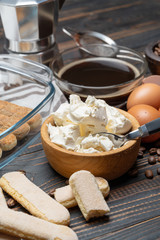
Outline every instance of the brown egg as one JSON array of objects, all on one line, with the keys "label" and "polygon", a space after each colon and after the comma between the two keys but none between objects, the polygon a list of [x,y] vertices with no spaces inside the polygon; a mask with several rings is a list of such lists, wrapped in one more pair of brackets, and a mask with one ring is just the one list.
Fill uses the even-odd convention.
[{"label": "brown egg", "polygon": [[155,107],[153,108],[159,109],[160,105],[160,86],[156,85],[158,84],[150,83],[146,83],[134,89],[132,93],[129,96],[127,102],[127,109],[129,109],[133,106],[139,104],[145,104]]},{"label": "brown egg", "polygon": [[[159,111],[151,106],[143,104],[139,104],[132,107],[127,111],[136,118],[140,125],[146,124],[147,123],[155,119],[160,118],[160,111]],[[159,132],[157,133],[156,133],[144,138],[142,138],[142,142],[147,142],[145,143],[153,142],[159,139],[160,137],[160,132]]]}]

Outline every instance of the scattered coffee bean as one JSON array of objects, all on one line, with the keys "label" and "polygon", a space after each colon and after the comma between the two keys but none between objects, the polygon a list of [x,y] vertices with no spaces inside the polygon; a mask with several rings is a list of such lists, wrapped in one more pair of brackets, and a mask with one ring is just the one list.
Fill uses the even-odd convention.
[{"label": "scattered coffee bean", "polygon": [[154,156],[149,156],[148,159],[148,163],[152,165],[155,164],[156,164],[156,157]]},{"label": "scattered coffee bean", "polygon": [[159,42],[154,48],[153,52],[154,52],[155,55],[160,56],[160,49]]},{"label": "scattered coffee bean", "polygon": [[152,170],[147,170],[145,171],[145,175],[148,179],[152,179],[153,178],[153,174]]},{"label": "scattered coffee bean", "polygon": [[7,205],[10,209],[11,208],[15,207],[16,203],[17,203],[15,199],[11,198],[10,197],[7,201]]},{"label": "scattered coffee bean", "polygon": [[131,177],[136,177],[138,174],[138,169],[134,168],[136,169],[130,169],[132,170],[128,171],[128,175]]},{"label": "scattered coffee bean", "polygon": [[160,148],[158,148],[157,151],[157,155],[160,155]]},{"label": "scattered coffee bean", "polygon": [[140,146],[139,151],[142,151],[144,153],[146,150],[147,149],[143,146]]},{"label": "scattered coffee bean", "polygon": [[26,171],[22,170],[17,170],[20,172],[24,174],[25,175],[26,175]]},{"label": "scattered coffee bean", "polygon": [[66,185],[69,185],[69,181],[68,178],[65,182]]},{"label": "scattered coffee bean", "polygon": [[154,50],[154,54],[158,56],[159,56],[159,55],[158,51]]},{"label": "scattered coffee bean", "polygon": [[152,148],[150,149],[149,150],[149,154],[152,155],[153,155],[157,154],[157,148]]},{"label": "scattered coffee bean", "polygon": [[160,175],[160,167],[158,168],[157,169],[157,174]]},{"label": "scattered coffee bean", "polygon": [[55,188],[54,188],[50,190],[48,194],[50,195],[48,196],[54,197]]},{"label": "scattered coffee bean", "polygon": [[139,150],[138,154],[138,158],[143,158],[143,154],[144,155],[142,151]]}]

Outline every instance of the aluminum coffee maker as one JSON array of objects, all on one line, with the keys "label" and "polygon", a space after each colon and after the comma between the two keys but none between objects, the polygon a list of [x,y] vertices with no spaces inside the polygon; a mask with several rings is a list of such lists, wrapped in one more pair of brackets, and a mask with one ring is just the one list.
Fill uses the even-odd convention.
[{"label": "aluminum coffee maker", "polygon": [[48,65],[52,60],[58,50],[56,40],[56,29],[58,21],[58,16],[59,10],[63,4],[64,0],[29,0],[31,1],[23,0],[0,0],[0,12],[5,38],[5,43],[4,47],[6,51],[10,54],[16,55]]}]

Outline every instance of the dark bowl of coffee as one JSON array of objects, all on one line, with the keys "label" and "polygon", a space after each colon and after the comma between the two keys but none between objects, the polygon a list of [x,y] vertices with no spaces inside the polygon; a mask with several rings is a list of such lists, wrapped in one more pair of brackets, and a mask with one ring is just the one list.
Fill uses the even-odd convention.
[{"label": "dark bowl of coffee", "polygon": [[95,96],[96,98],[103,99],[109,104],[115,106],[119,107],[125,104],[128,96],[133,90],[133,89],[141,84],[145,74],[147,66],[145,59],[141,54],[131,49],[119,46],[112,46],[105,44],[90,44],[82,47],[85,49],[82,49],[77,46],[66,50],[58,54],[50,66],[53,72],[56,82],[67,98],[71,94],[75,94],[79,95],[83,100],[89,95]]},{"label": "dark bowl of coffee", "polygon": [[155,41],[148,44],[145,49],[145,53],[146,59],[148,63],[149,68],[152,74],[159,75],[160,75],[160,40],[156,41]]}]

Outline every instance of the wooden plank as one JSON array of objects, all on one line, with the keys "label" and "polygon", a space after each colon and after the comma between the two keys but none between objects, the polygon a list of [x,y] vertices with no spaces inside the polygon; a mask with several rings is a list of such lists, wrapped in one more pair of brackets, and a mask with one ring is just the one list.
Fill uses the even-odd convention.
[{"label": "wooden plank", "polygon": [[[159,163],[153,166],[149,165],[147,160],[148,156],[147,152],[143,159],[137,159],[137,166],[139,170],[139,174],[136,178],[132,178],[126,175],[117,180],[110,182],[111,192],[107,201],[111,211],[107,216],[99,219],[95,219],[87,223],[84,219],[78,207],[70,209],[71,217],[71,226],[77,233],[80,239],[104,239],[107,235],[107,239],[111,239],[115,236],[111,233],[115,232],[120,237],[128,233],[129,229],[134,227],[138,228],[139,225],[145,226],[144,231],[148,230],[146,226],[153,218],[157,218],[160,214],[160,176],[155,175],[155,177],[151,180],[146,178],[144,174],[145,170],[151,168],[155,173]],[[48,193],[52,188],[56,188],[65,185],[65,179],[54,171],[49,165],[43,151],[40,146],[40,138],[38,142],[32,146],[26,154],[20,156],[8,166],[1,170],[1,175],[8,171],[21,170],[25,170],[28,177],[36,184]],[[138,233],[136,232],[133,239],[136,239]],[[39,150],[35,151],[38,145]],[[18,206],[18,210],[22,209]]]},{"label": "wooden plank", "polygon": [[[137,159],[137,166],[139,172],[137,176],[133,178],[127,174],[116,180],[110,182],[111,192],[109,196],[106,200],[111,210],[111,212],[106,216],[98,219],[94,219],[87,223],[84,219],[78,207],[69,210],[71,214],[71,226],[76,232],[80,240],[96,240],[117,239],[122,240],[126,239],[133,240],[141,239],[148,240],[160,239],[160,231],[159,225],[160,219],[160,177],[157,173],[157,167],[160,167],[159,161],[154,165],[148,165],[148,151],[146,151],[142,159]],[[154,0],[128,1],[130,0],[101,0],[99,1],[95,0],[91,1],[87,0],[67,0],[59,14],[60,15],[59,24],[57,30],[57,38],[60,50],[76,45],[71,39],[62,32],[61,28],[69,26],[79,30],[94,30],[108,35],[115,40],[118,44],[132,48],[142,52],[148,43],[155,40],[160,39],[160,27],[159,23],[160,19],[160,1]],[[9,165],[0,170],[0,176],[7,172],[12,171],[22,170],[26,171],[27,177],[41,188],[47,193],[53,188],[57,188],[65,185],[66,179],[54,171],[48,163],[43,150],[40,138],[30,146],[18,157]],[[145,176],[145,169],[152,169],[154,174],[154,179],[147,179]],[[0,51],[3,47],[3,31],[0,29]],[[17,204],[15,210],[25,211],[21,206]]]}]

